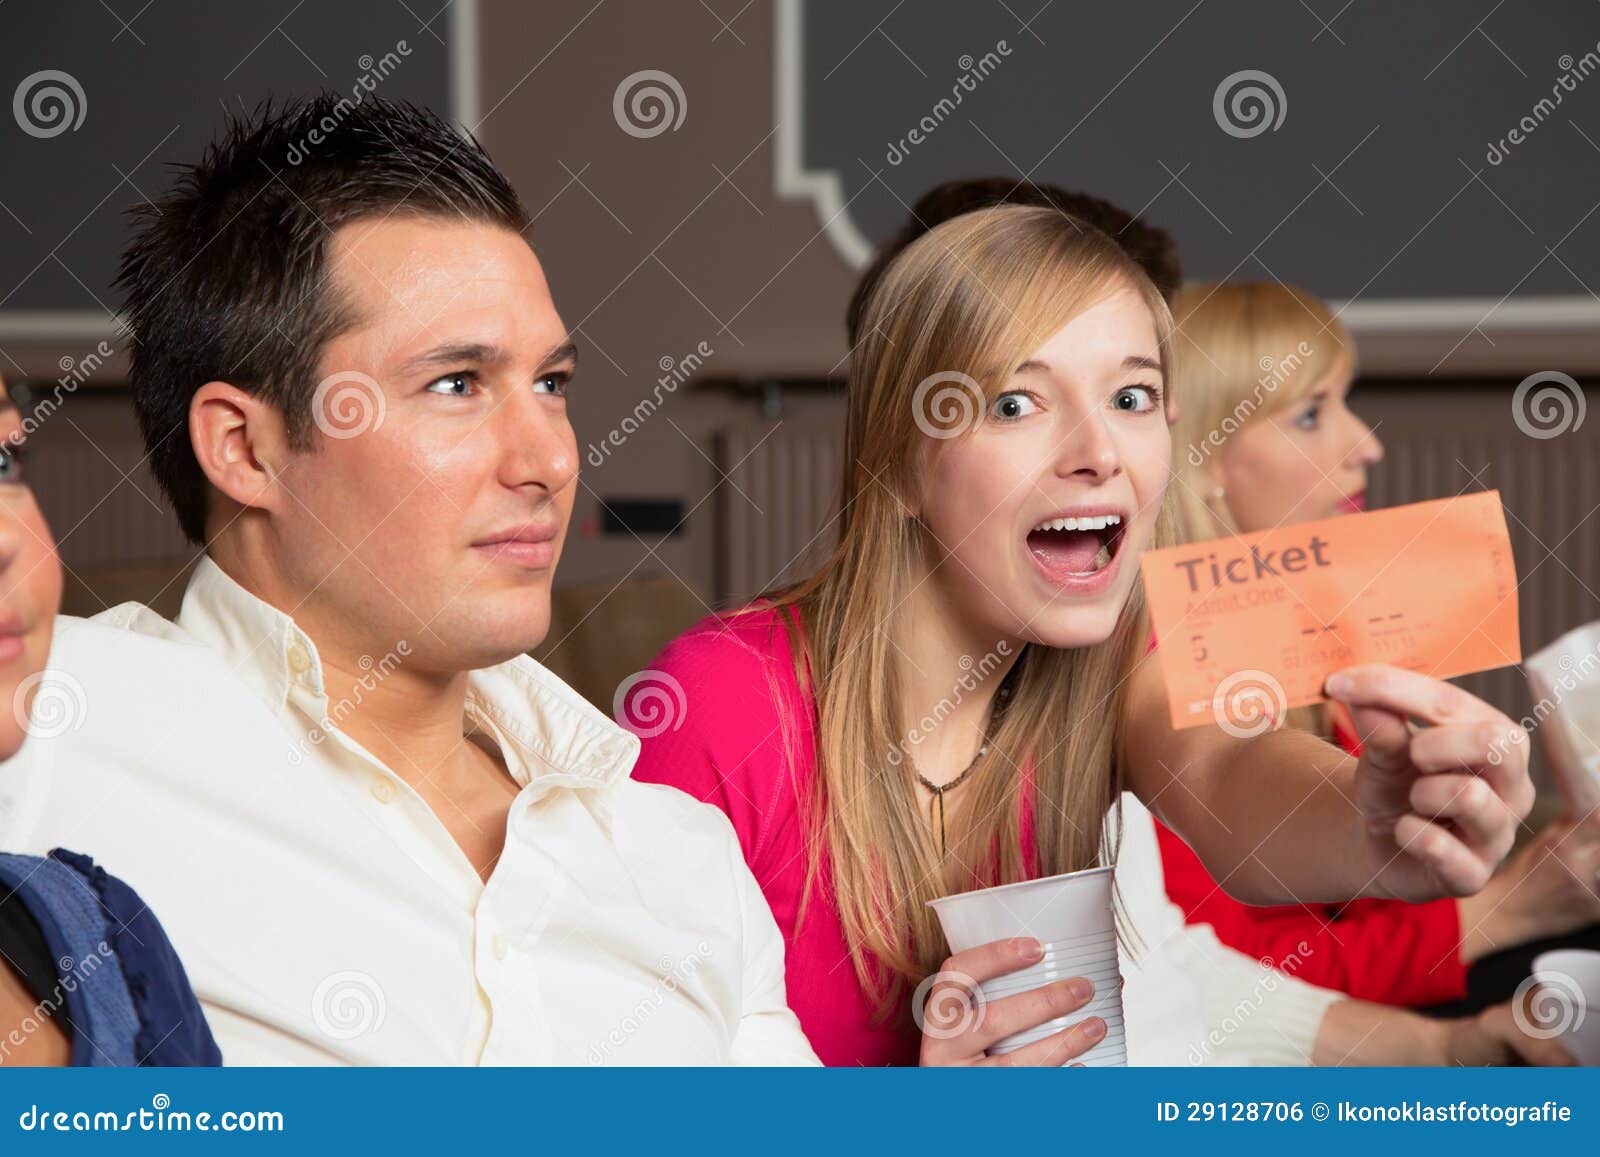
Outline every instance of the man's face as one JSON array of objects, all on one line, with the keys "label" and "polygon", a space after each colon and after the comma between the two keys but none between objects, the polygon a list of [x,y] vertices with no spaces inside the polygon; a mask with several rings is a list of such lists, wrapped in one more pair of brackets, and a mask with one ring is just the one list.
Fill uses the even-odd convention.
[{"label": "man's face", "polygon": [[548,630],[551,582],[571,512],[578,468],[578,449],[567,417],[565,391],[576,357],[536,257],[519,234],[492,225],[413,217],[355,222],[336,232],[328,249],[333,286],[358,320],[324,349],[313,410],[318,447],[291,456],[280,477],[289,498],[273,526],[275,560],[288,611],[322,648],[376,659],[405,639],[415,669],[453,672],[496,664],[539,644]]}]

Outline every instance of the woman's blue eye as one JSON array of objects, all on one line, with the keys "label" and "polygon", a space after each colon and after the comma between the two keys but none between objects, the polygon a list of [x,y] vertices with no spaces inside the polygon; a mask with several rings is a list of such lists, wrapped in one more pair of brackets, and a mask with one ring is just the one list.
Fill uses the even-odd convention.
[{"label": "woman's blue eye", "polygon": [[474,376],[469,373],[461,372],[446,375],[435,380],[427,386],[427,391],[457,397],[467,396],[471,392]]},{"label": "woman's blue eye", "polygon": [[1012,391],[1000,395],[991,406],[989,415],[1001,421],[1014,421],[1038,409],[1033,400],[1025,391]]},{"label": "woman's blue eye", "polygon": [[[1132,412],[1147,412],[1158,405],[1162,395],[1160,388],[1146,385],[1140,385],[1121,388],[1115,396],[1114,401],[1116,408]],[[1142,406],[1138,405],[1141,393],[1149,404]],[[1125,405],[1124,399],[1133,398],[1133,406]]]},{"label": "woman's blue eye", "polygon": [[1296,422],[1302,429],[1313,430],[1317,428],[1321,409],[1320,405],[1314,405],[1297,417]]},{"label": "woman's blue eye", "polygon": [[23,478],[23,462],[25,455],[21,442],[0,446],[0,483],[20,483]]}]

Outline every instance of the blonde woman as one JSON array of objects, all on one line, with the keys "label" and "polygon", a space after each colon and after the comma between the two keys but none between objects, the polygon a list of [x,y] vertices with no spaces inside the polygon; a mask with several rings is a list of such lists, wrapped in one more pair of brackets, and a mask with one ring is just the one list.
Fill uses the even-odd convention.
[{"label": "blonde woman", "polygon": [[[1175,385],[1185,403],[1175,430],[1177,460],[1173,495],[1182,540],[1200,541],[1363,510],[1369,472],[1383,460],[1381,441],[1347,404],[1356,369],[1356,347],[1349,333],[1326,304],[1306,292],[1274,282],[1187,285],[1173,298]],[[1292,953],[1303,958],[1296,975],[1368,1000],[1415,1007],[1456,1002],[1473,1009],[1507,997],[1528,972],[1529,949],[1483,969],[1471,967],[1490,954],[1573,933],[1600,920],[1600,816],[1578,824],[1562,821],[1543,831],[1477,894],[1416,904],[1369,899],[1342,906],[1251,907],[1228,896],[1177,834],[1158,829],[1168,891],[1191,922],[1211,924],[1222,941],[1254,957],[1275,960]],[[1288,721],[1361,754],[1348,714],[1335,705],[1290,711]],[[1592,927],[1582,942],[1592,947],[1600,937]]]},{"label": "blonde woman", "polygon": [[[1107,236],[1053,210],[1005,206],[964,215],[935,228],[892,261],[863,304],[861,342],[852,357],[838,547],[816,575],[675,639],[652,667],[681,691],[685,708],[670,728],[649,727],[635,777],[674,784],[725,810],[786,937],[788,1000],[826,1063],[1063,1063],[1097,1043],[1106,1025],[1093,1017],[1003,1058],[986,1056],[994,1040],[1080,1008],[1093,992],[1081,977],[990,1004],[983,1015],[918,1036],[907,1000],[925,977],[943,973],[930,998],[1038,960],[1037,942],[999,942],[950,958],[926,900],[975,887],[1082,868],[1100,861],[1102,825],[1124,778],[1250,900],[1456,893],[1481,886],[1531,801],[1524,760],[1496,769],[1488,754],[1512,723],[1460,689],[1389,667],[1351,668],[1335,691],[1353,705],[1377,757],[1357,762],[1310,736],[1280,732],[1240,742],[1212,729],[1171,732],[1154,663],[1145,663],[1138,556],[1153,541],[1167,541],[1172,444],[1163,413],[1170,314],[1148,278]],[[1304,800],[1286,823],[1278,799]],[[1437,724],[1412,736],[1407,715]]]}]

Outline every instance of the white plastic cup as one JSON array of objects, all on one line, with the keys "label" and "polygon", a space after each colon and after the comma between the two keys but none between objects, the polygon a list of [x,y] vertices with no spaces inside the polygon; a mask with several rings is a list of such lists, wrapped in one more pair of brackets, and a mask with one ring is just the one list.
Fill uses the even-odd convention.
[{"label": "white plastic cup", "polygon": [[1091,976],[1095,991],[1087,1007],[998,1041],[988,1051],[992,1054],[1006,1054],[1094,1015],[1106,1021],[1107,1035],[1075,1061],[1089,1067],[1127,1065],[1121,997],[1121,980],[1112,903],[1113,868],[1098,868],[973,891],[931,901],[953,953],[963,952],[995,941],[1019,937],[1036,938],[1045,950],[1039,963],[978,984],[982,1000],[987,1003],[1070,977]]},{"label": "white plastic cup", "polygon": [[1534,1031],[1543,1036],[1552,1036],[1584,1066],[1600,1067],[1600,952],[1580,949],[1563,949],[1543,953],[1533,960],[1533,977],[1539,984],[1531,999],[1536,1018]]}]

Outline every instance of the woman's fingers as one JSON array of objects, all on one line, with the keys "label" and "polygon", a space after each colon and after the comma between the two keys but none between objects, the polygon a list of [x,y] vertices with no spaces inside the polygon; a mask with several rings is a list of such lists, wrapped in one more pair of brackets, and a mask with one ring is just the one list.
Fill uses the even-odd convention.
[{"label": "woman's fingers", "polygon": [[1082,1008],[1093,997],[1093,985],[1082,977],[1056,981],[1038,988],[988,1002],[983,1010],[980,1021],[973,1031],[973,1042],[984,1051],[1002,1039],[1032,1029]]},{"label": "woman's fingers", "polygon": [[1433,874],[1445,894],[1456,896],[1472,895],[1481,890],[1490,877],[1495,861],[1487,862],[1447,829],[1416,814],[1406,814],[1396,822],[1394,835],[1400,854],[1410,856],[1424,864]]},{"label": "woman's fingers", "polygon": [[1470,848],[1498,862],[1510,848],[1514,838],[1516,820],[1505,804],[1486,782],[1471,774],[1440,772],[1420,777],[1413,783],[1409,796],[1412,811],[1422,818],[1451,824],[1455,834]]},{"label": "woman's fingers", "polygon": [[1050,1036],[1009,1053],[987,1057],[981,1064],[993,1067],[1023,1067],[1062,1066],[1079,1057],[1100,1043],[1106,1033],[1106,1022],[1098,1017],[1091,1017]]}]

